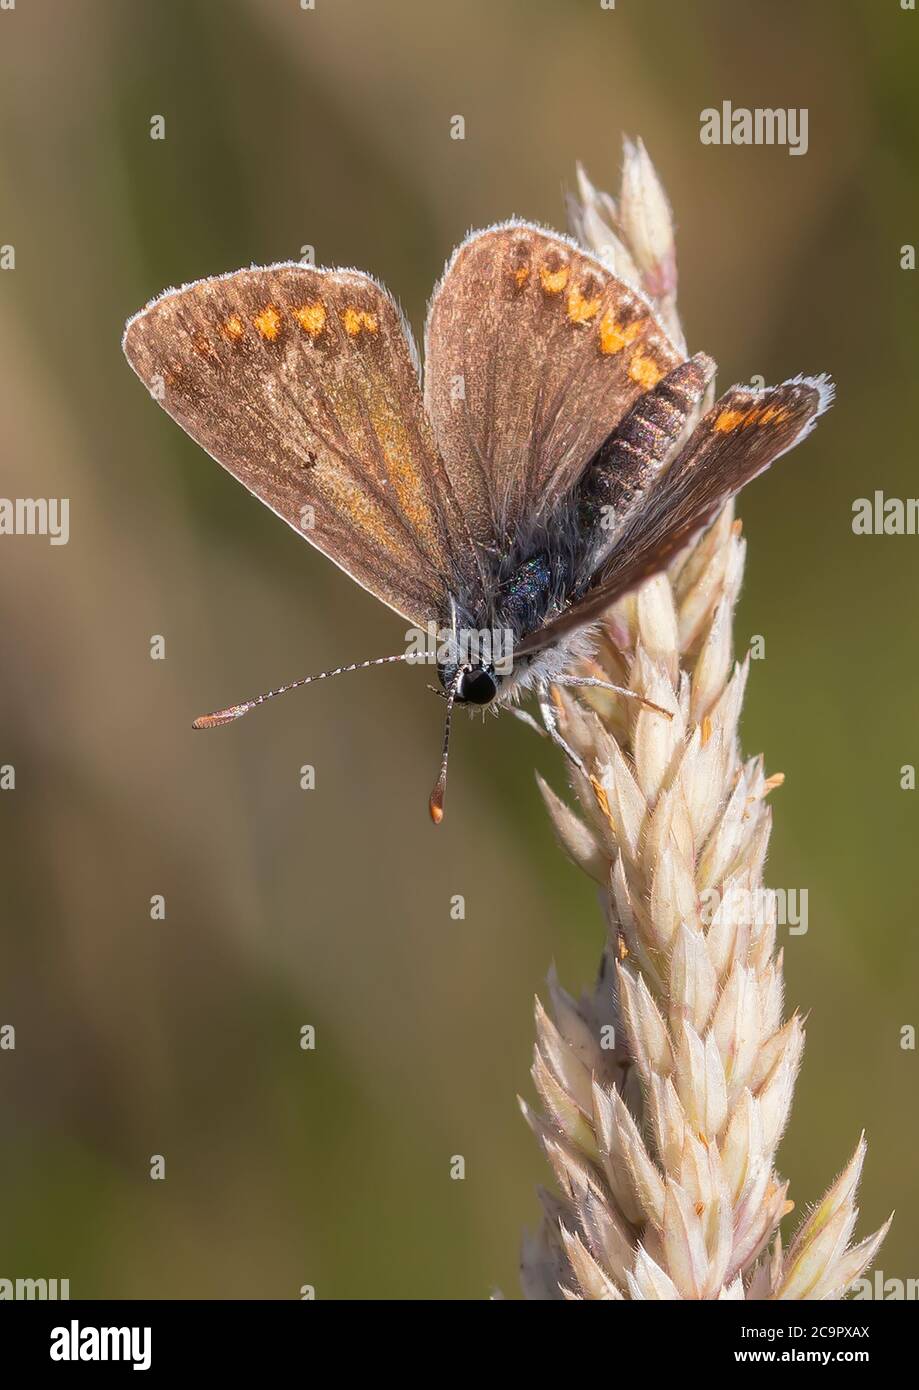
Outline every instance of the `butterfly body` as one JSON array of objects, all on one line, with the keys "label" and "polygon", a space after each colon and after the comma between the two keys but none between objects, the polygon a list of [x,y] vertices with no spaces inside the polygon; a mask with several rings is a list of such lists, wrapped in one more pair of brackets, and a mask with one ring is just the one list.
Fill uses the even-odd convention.
[{"label": "butterfly body", "polygon": [[[460,679],[456,693],[457,703],[481,705],[516,698],[535,681],[536,668],[546,665],[547,653],[517,662],[508,661],[520,640],[541,627],[547,617],[559,615],[570,592],[575,549],[558,544],[568,528],[559,527],[552,537],[533,538],[528,547],[512,547],[496,567],[489,590],[463,591],[451,598],[449,611],[442,620],[456,647],[454,659],[437,667],[443,689],[448,690],[462,667],[471,677],[482,671],[491,681],[491,692],[485,680]],[[464,634],[493,646],[488,658],[481,661],[464,640]]]},{"label": "butterfly body", "polygon": [[[692,422],[716,368],[713,360],[701,353],[674,368],[655,388],[642,395],[585,467],[576,487],[555,509],[550,520],[505,541],[504,553],[498,555],[486,592],[451,595],[450,613],[455,628],[458,614],[462,614],[473,632],[490,631],[504,635],[503,646],[516,650],[521,643],[577,606],[594,582],[600,565],[660,470],[665,466]],[[461,680],[456,702],[480,704],[518,699],[526,690],[550,683],[569,669],[576,653],[584,655],[587,645],[583,631],[519,658],[511,680],[490,666],[470,663],[470,671],[484,670],[494,683],[489,699],[482,698],[489,687],[479,680],[473,700],[468,700]],[[455,661],[438,669],[443,688],[448,690],[459,663]]]}]

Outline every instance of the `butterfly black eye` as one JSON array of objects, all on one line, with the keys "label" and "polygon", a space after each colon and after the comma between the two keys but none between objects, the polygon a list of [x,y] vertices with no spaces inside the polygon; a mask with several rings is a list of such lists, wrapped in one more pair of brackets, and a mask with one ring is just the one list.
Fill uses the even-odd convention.
[{"label": "butterfly black eye", "polygon": [[460,701],[480,705],[488,704],[496,697],[498,685],[494,675],[484,668],[478,667],[463,673],[457,692],[457,696]]}]

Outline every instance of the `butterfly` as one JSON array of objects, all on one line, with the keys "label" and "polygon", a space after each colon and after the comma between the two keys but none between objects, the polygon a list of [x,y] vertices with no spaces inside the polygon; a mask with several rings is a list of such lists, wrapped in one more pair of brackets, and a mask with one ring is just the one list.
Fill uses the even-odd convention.
[{"label": "butterfly", "polygon": [[[443,754],[429,809],[436,824],[442,816],[453,705],[514,707],[525,692],[534,691],[547,731],[577,760],[558,732],[549,693],[551,683],[586,684],[571,668],[589,649],[590,629],[612,603],[662,569],[711,522],[729,498],[807,435],[834,395],[827,376],[799,377],[762,391],[737,384],[704,410],[716,365],[704,352],[688,357],[672,343],[647,300],[565,236],[517,220],[472,233],[453,253],[430,301],[424,340],[424,373],[407,323],[391,294],[367,273],[292,263],[242,270],[167,291],[128,321],[122,345],[133,369],[170,415],[219,463],[308,541],[419,631],[438,635],[434,656],[446,707]],[[225,725],[277,694],[348,670],[412,659],[404,652],[310,676],[194,721],[197,728]]]}]

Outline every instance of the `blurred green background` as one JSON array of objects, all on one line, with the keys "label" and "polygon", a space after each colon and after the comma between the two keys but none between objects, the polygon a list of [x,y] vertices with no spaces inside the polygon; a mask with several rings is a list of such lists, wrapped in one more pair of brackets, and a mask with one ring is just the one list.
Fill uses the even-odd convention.
[{"label": "blurred green background", "polygon": [[[16,270],[0,274],[0,409],[4,495],[71,498],[71,543],[6,537],[0,545],[0,762],[16,765],[16,790],[0,794],[3,918],[0,946],[0,1023],[16,1024],[17,1050],[0,1053],[0,1276],[70,1277],[73,1297],[294,1297],[308,1283],[323,1297],[485,1297],[495,1285],[516,1297],[518,1244],[547,1171],[517,1110],[515,1092],[530,1094],[531,1006],[552,959],[572,989],[592,979],[603,933],[591,886],[556,851],[532,778],[535,764],[561,789],[565,774],[553,752],[511,718],[457,728],[446,824],[435,833],[425,813],[443,716],[419,672],[377,670],[294,695],[220,735],[193,735],[192,716],[312,670],[401,649],[403,625],[237,487],[151,401],[120,356],[123,319],[167,285],[316,248],[317,263],[363,266],[387,282],[420,331],[426,297],[451,248],[469,229],[517,214],[559,226],[578,157],[601,187],[617,183],[621,132],[643,135],[678,213],[682,313],[691,345],[718,358],[721,382],[831,370],[839,402],[807,447],[742,497],[749,565],[736,642],[764,634],[767,657],[753,666],[743,739],[788,779],[776,797],[770,883],[809,890],[809,934],[785,939],[789,1004],[810,1011],[807,1053],[781,1161],[799,1211],[823,1191],[868,1128],[860,1234],[899,1210],[879,1263],[888,1276],[915,1277],[919,1186],[916,1052],[900,1050],[900,1028],[919,1022],[918,793],[899,789],[900,766],[918,761],[916,620],[919,538],[852,536],[851,501],[862,495],[915,495],[916,274],[899,269],[900,246],[917,238],[916,16],[888,3],[622,0],[609,12],[595,0],[320,0],[307,12],[294,0],[20,0],[0,15],[0,243],[16,245]],[[810,151],[701,146],[698,113],[727,98],[737,105],[808,107]],[[149,1155],[166,1155],[166,1182],[149,1180]],[[317,765],[317,790],[299,790],[302,763]],[[316,1025],[317,1051],[299,1050],[301,1025]],[[150,921],[150,895],[166,895],[166,921]],[[166,660],[149,659],[151,635],[166,636]],[[452,1154],[465,1155],[466,1181],[450,1180]],[[452,115],[466,117],[466,141],[450,140]],[[166,117],[166,140],[148,138],[156,114]],[[467,898],[464,922],[449,915],[455,893]]]}]

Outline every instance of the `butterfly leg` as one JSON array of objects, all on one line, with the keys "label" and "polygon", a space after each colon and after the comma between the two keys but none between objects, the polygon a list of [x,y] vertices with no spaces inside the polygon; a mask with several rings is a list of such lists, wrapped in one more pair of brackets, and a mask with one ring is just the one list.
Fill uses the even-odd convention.
[{"label": "butterfly leg", "polygon": [[671,711],[627,688],[619,686],[607,681],[591,677],[582,677],[566,675],[556,679],[556,684],[567,687],[584,687],[608,690],[638,701],[645,706],[671,719],[673,715]]},{"label": "butterfly leg", "polygon": [[540,712],[546,733],[563,751],[576,768],[583,774],[587,775],[583,762],[579,756],[564,739],[559,730],[556,712],[550,697],[548,686],[540,684],[537,688],[537,698]]},{"label": "butterfly leg", "polygon": [[543,728],[533,716],[526,711],[510,704],[508,708],[510,712],[522,722],[535,731],[540,737],[544,738],[549,737],[547,730]]}]

